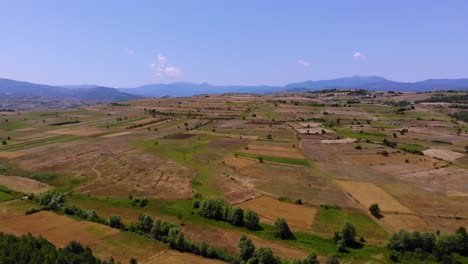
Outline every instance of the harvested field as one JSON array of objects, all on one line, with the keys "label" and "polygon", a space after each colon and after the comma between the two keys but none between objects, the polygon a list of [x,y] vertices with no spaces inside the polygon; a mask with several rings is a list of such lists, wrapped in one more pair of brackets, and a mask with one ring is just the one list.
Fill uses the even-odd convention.
[{"label": "harvested field", "polygon": [[436,149],[429,149],[423,151],[424,155],[425,155],[436,158],[442,159],[448,161],[453,161],[459,158],[461,158],[466,155],[464,154],[448,150]]},{"label": "harvested field", "polygon": [[10,233],[18,236],[29,232],[36,236],[41,236],[47,239],[51,242],[59,247],[63,247],[68,244],[71,240],[75,240],[86,245],[104,238],[105,237],[114,235],[119,233],[119,230],[102,225],[85,221],[79,222],[65,216],[61,216],[50,212],[42,211],[42,212],[5,219],[0,221],[0,232]]},{"label": "harvested field", "polygon": [[258,136],[244,135],[239,134],[223,133],[214,132],[202,130],[192,130],[187,132],[187,133],[197,135],[207,135],[224,137],[240,139],[250,139],[254,140],[258,139]]},{"label": "harvested field", "polygon": [[435,169],[430,170],[418,171],[399,175],[401,179],[414,182],[421,184],[424,188],[428,190],[432,190],[445,193],[449,196],[455,196],[468,197],[468,184],[467,186],[468,173],[464,170],[452,167],[447,167],[443,168]]},{"label": "harvested field", "polygon": [[217,264],[226,263],[221,261],[213,259],[204,258],[200,256],[192,254],[186,253],[182,253],[175,251],[171,250],[167,250],[159,253],[147,259],[138,263],[147,264],[203,264]]},{"label": "harvested field", "polygon": [[225,165],[232,167],[235,169],[239,169],[258,163],[258,160],[251,159],[247,158],[240,157],[236,157],[233,155],[228,155],[230,156],[226,156],[223,160]]},{"label": "harvested field", "polygon": [[412,211],[387,193],[372,183],[368,182],[342,181],[336,181],[339,187],[343,189],[343,191],[349,194],[355,201],[363,206],[366,210],[374,203],[378,203],[383,213],[384,212],[391,212],[408,213],[412,213]]},{"label": "harvested field", "polygon": [[126,135],[131,134],[134,132],[130,132],[126,131],[128,132],[121,132],[105,135],[100,137],[106,138],[109,138],[122,136]]},{"label": "harvested field", "polygon": [[105,130],[93,127],[81,127],[79,128],[71,128],[61,129],[48,131],[46,132],[51,134],[58,135],[65,135],[84,136],[92,136],[104,133],[107,131]]},{"label": "harvested field", "polygon": [[54,213],[44,211],[30,215],[24,215],[13,217],[8,219],[0,220],[0,232],[4,232],[16,235],[21,235],[27,233],[31,233],[36,236],[41,236],[47,239],[58,247],[63,247],[73,240],[77,241],[91,248],[94,254],[103,259],[108,259],[112,257],[117,261],[127,263],[131,257],[135,257],[141,263],[190,263],[209,264],[224,263],[218,261],[205,258],[191,254],[182,253],[169,249],[163,244],[151,241],[143,237],[130,233],[123,233],[118,230],[103,225],[85,221],[77,221],[65,216],[61,216]]},{"label": "harvested field", "polygon": [[264,221],[270,223],[274,223],[277,218],[284,218],[288,222],[289,226],[297,229],[310,230],[313,222],[317,213],[317,209],[316,208],[282,202],[281,202],[274,198],[267,196],[262,196],[240,204],[239,206],[244,209],[250,209],[256,211],[262,219]]},{"label": "harvested field", "polygon": [[289,158],[304,159],[304,158],[303,154],[298,151],[297,149],[293,148],[281,147],[273,146],[269,146],[255,145],[249,144],[248,149],[242,151],[250,154],[254,154],[262,156],[269,156],[282,157]]},{"label": "harvested field", "polygon": [[14,191],[21,192],[26,194],[35,193],[40,193],[48,190],[51,188],[47,184],[31,179],[23,177],[15,176],[8,176],[0,175],[0,185],[2,185]]},{"label": "harvested field", "polygon": [[415,215],[409,215],[389,214],[384,214],[384,217],[379,220],[383,226],[385,226],[389,231],[393,232],[397,232],[401,229],[405,229],[411,231],[415,231],[415,230],[423,232],[424,231],[430,231],[426,223],[419,217]]},{"label": "harvested field", "polygon": [[356,139],[349,138],[345,138],[345,139],[326,140],[321,140],[321,143],[328,144],[347,144],[356,142]]},{"label": "harvested field", "polygon": [[11,152],[5,151],[6,152],[0,151],[0,158],[16,158],[24,155],[26,154],[18,151]]}]

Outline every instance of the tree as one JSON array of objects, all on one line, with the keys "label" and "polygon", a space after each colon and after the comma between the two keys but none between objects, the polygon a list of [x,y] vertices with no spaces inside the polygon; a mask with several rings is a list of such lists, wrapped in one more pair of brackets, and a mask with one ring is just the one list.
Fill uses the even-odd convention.
[{"label": "tree", "polygon": [[295,237],[293,233],[291,231],[286,221],[282,218],[278,218],[275,222],[274,236],[281,239],[285,240],[286,239],[295,239]]},{"label": "tree", "polygon": [[343,224],[342,231],[341,230],[342,237],[347,245],[350,245],[354,243],[355,241],[356,234],[356,230],[354,226],[351,222],[347,221]]},{"label": "tree", "polygon": [[251,230],[254,230],[259,229],[259,218],[256,212],[251,210],[247,209],[244,215],[244,219],[243,219],[245,227]]},{"label": "tree", "polygon": [[111,227],[120,229],[121,228],[123,227],[123,224],[121,220],[121,217],[116,215],[111,215],[105,222],[105,224]]},{"label": "tree", "polygon": [[228,221],[232,224],[236,226],[243,226],[244,224],[243,220],[244,214],[244,212],[240,207],[236,206],[237,207],[232,207],[229,211],[228,217]]},{"label": "tree", "polygon": [[146,214],[140,214],[139,219],[139,221],[138,225],[139,229],[140,230],[145,233],[149,233],[151,230],[153,226],[153,220],[150,215]]},{"label": "tree", "polygon": [[369,208],[370,213],[375,217],[379,219],[380,218],[382,217],[380,209],[378,204],[377,203],[373,203]]},{"label": "tree", "polygon": [[252,242],[245,234],[241,234],[240,240],[238,245],[239,247],[239,256],[242,260],[246,261],[252,257],[255,251],[255,246]]},{"label": "tree", "polygon": [[131,264],[137,264],[138,263],[136,259],[133,257],[132,257],[129,262]]},{"label": "tree", "polygon": [[[281,262],[279,258],[273,255],[272,250],[269,248],[261,247],[263,248],[259,248],[255,253],[255,257],[257,261],[252,263],[265,264],[280,264]],[[247,262],[250,263],[250,262],[251,261]]]}]

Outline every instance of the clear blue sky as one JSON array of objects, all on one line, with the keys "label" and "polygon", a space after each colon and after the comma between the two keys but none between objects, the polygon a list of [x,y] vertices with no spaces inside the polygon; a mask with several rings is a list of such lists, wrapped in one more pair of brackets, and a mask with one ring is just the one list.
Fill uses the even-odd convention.
[{"label": "clear blue sky", "polygon": [[413,81],[431,78],[457,78],[468,77],[468,1],[409,0],[397,1],[355,1],[229,0],[212,0],[121,1],[111,0],[47,1],[0,0],[0,77],[49,84],[94,84],[123,87],[162,82],[207,82],[215,84],[266,84],[281,85],[291,82],[324,79],[357,75],[377,75],[399,81]]}]

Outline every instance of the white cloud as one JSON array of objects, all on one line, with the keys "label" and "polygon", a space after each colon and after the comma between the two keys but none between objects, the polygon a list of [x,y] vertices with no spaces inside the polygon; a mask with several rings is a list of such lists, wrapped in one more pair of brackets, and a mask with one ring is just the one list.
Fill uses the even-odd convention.
[{"label": "white cloud", "polygon": [[158,77],[166,77],[177,78],[181,76],[182,74],[182,70],[174,66],[168,64],[168,58],[160,54],[158,54],[157,59],[158,60],[149,65],[154,71],[155,69],[155,75]]},{"label": "white cloud", "polygon": [[356,60],[361,60],[365,58],[365,55],[361,52],[358,51],[353,54],[353,58]]},{"label": "white cloud", "polygon": [[127,49],[129,48],[125,49],[125,52],[130,55],[132,55],[136,52],[132,49]]},{"label": "white cloud", "polygon": [[310,67],[311,65],[312,64],[308,61],[301,59],[300,59],[296,62],[304,66],[305,67]]}]

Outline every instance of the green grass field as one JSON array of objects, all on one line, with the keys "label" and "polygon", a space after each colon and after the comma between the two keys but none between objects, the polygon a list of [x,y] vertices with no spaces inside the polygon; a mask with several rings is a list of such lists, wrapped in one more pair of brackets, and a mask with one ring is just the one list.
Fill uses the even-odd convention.
[{"label": "green grass field", "polygon": [[293,165],[310,166],[310,161],[303,159],[287,158],[281,157],[267,156],[254,154],[239,152],[237,152],[234,154],[243,157],[255,159],[259,159],[260,157],[265,161],[273,162],[278,163],[289,164]]},{"label": "green grass field", "polygon": [[359,212],[353,211],[334,208],[325,209],[321,207],[318,213],[312,226],[312,230],[319,233],[333,234],[334,232],[339,231],[344,222],[348,220],[356,227],[357,232],[358,236],[361,236],[365,238],[379,240],[387,240],[389,235],[383,228],[363,214]]}]

